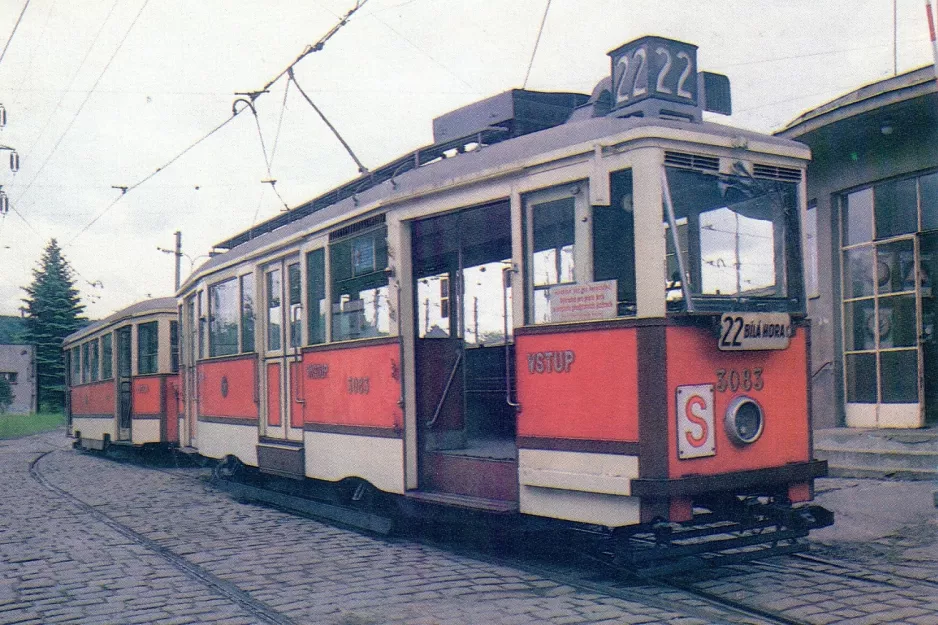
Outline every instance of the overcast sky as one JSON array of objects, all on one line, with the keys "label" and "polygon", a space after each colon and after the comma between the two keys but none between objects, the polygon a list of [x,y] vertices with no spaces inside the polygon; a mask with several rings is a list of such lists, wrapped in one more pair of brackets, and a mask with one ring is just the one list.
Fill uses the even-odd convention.
[{"label": "overcast sky", "polygon": [[[173,231],[183,231],[183,251],[199,264],[212,245],[278,213],[284,205],[272,191],[255,119],[245,113],[123,197],[116,187],[137,185],[231,115],[234,93],[259,89],[334,25],[356,0],[31,0],[0,64],[0,101],[9,116],[0,143],[18,150],[22,167],[15,175],[6,168],[6,152],[0,152],[0,184],[11,200],[11,210],[0,222],[0,314],[17,314],[25,286],[48,239],[57,238],[75,269],[88,316],[96,319],[146,297],[171,295],[175,261],[156,247],[173,248]],[[526,88],[588,92],[609,72],[608,51],[635,38],[651,33],[698,44],[699,69],[726,73],[732,82],[734,115],[718,121],[760,131],[776,131],[804,111],[860,86],[893,75],[893,0],[697,0],[552,0]],[[348,141],[366,166],[374,167],[432,141],[432,117],[523,84],[547,0],[370,0],[324,48],[297,65],[296,79]],[[292,85],[285,101],[283,78],[255,102],[276,188],[291,208],[357,175],[356,166]],[[923,1],[897,0],[899,73],[932,63]],[[0,0],[0,45],[6,44],[26,0]]]}]

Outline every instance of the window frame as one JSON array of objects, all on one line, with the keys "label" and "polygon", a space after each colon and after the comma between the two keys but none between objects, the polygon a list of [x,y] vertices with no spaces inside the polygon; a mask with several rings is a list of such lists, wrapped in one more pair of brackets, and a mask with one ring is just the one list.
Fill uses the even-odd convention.
[{"label": "window frame", "polygon": [[[136,346],[137,355],[136,362],[137,375],[141,376],[146,375],[153,375],[159,373],[160,368],[159,357],[159,320],[154,320],[135,324],[137,337]],[[145,353],[144,346],[144,335],[152,336],[152,344],[145,346],[148,348]],[[152,359],[152,368],[149,366]],[[144,370],[144,364],[148,365]],[[153,347],[152,351],[148,347]]]}]

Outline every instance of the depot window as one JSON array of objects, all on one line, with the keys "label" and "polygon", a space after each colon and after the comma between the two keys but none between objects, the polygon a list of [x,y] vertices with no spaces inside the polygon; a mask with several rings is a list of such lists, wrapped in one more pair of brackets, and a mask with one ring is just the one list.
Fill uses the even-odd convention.
[{"label": "depot window", "polygon": [[[920,349],[924,348],[923,358],[929,356],[933,340],[937,305],[933,296],[933,282],[938,274],[938,171],[926,175],[886,181],[841,196],[841,247],[844,366],[846,400],[850,404],[915,404],[920,402],[919,376]],[[926,395],[935,382],[931,368],[925,365],[923,372]]]},{"label": "depot window", "polygon": [[113,350],[112,346],[113,336],[112,332],[102,336],[101,340],[102,374],[102,379],[107,380],[113,378]]},{"label": "depot window", "polygon": [[[390,334],[390,316],[388,274],[387,228],[382,222],[381,225],[341,237],[343,231],[333,233],[330,249],[330,265],[332,284],[332,340],[344,340],[384,336]],[[357,223],[343,230],[356,230]]]},{"label": "depot window", "polygon": [[209,286],[209,356],[213,357],[230,355],[238,353],[238,335],[239,315],[238,282],[236,278],[232,278],[223,282]]},{"label": "depot window", "polygon": [[525,195],[525,235],[529,301],[527,315],[530,322],[541,323],[594,320],[635,314],[634,222],[631,170],[624,170],[610,174],[610,206],[590,206],[585,181]]},{"label": "depot window", "polygon": [[138,375],[152,374],[158,372],[158,323],[157,321],[137,325],[138,371]]}]

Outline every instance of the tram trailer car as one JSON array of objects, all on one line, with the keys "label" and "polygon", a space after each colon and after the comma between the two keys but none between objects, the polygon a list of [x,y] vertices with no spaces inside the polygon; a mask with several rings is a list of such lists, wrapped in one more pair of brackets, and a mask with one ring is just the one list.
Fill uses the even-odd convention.
[{"label": "tram trailer car", "polygon": [[511,90],[434,119],[434,142],[223,243],[180,289],[185,398],[182,444],[209,456],[295,479],[347,484],[391,495],[408,511],[430,504],[601,528],[631,544],[641,537],[693,554],[709,533],[717,551],[765,543],[797,550],[800,537],[833,521],[828,511],[810,504],[814,478],[827,474],[825,462],[813,460],[809,400],[809,344],[801,250],[808,148],[796,142],[702,121],[703,108],[729,113],[728,79],[697,71],[695,45],[647,36],[610,51],[612,73],[590,95]]},{"label": "tram trailer car", "polygon": [[178,311],[176,298],[166,297],[143,301],[123,309],[68,336],[63,344],[67,375],[67,411],[68,433],[74,438],[74,447],[103,451],[110,445],[178,445],[181,387],[178,372]]}]

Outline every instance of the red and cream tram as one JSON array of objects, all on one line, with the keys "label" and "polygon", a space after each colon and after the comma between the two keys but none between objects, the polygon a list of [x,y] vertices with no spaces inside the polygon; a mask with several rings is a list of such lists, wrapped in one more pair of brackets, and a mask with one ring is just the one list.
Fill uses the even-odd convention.
[{"label": "red and cream tram", "polygon": [[181,392],[178,373],[178,314],[176,298],[166,297],[139,302],[68,336],[63,343],[67,374],[67,416],[69,429],[78,448],[105,450],[109,444],[140,445],[178,443],[179,411]]},{"label": "red and cream tram", "polygon": [[221,251],[192,275],[180,290],[185,423],[180,442],[211,458],[228,458],[271,474],[337,483],[350,481],[411,501],[562,520],[621,529],[739,517],[755,501],[772,521],[805,529],[830,522],[822,509],[792,506],[811,500],[813,479],[826,473],[826,464],[812,460],[807,327],[799,223],[805,208],[804,169],[810,153],[801,143],[702,121],[702,111],[729,93],[725,77],[697,72],[695,45],[647,36],[610,52],[612,72],[590,95],[511,90],[435,119],[433,143],[218,245]]}]

